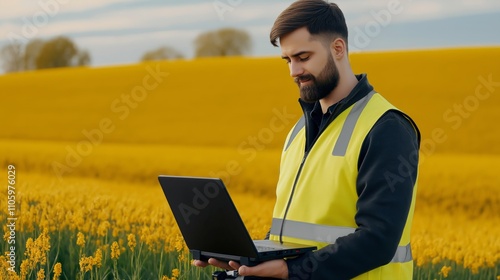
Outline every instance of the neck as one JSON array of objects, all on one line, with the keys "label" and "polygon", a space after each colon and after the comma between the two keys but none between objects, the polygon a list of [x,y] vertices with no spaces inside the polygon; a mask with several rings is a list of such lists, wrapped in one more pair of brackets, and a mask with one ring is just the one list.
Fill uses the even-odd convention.
[{"label": "neck", "polygon": [[358,81],[352,70],[351,70],[344,73],[340,73],[341,77],[342,77],[335,88],[328,96],[324,98],[319,101],[322,109],[323,113],[326,113],[329,107],[334,104],[338,102],[347,96],[351,92],[358,82]]}]

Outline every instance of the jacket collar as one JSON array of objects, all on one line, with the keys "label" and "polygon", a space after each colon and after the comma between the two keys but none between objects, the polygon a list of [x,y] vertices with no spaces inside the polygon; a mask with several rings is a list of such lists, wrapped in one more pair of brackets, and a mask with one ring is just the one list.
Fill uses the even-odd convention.
[{"label": "jacket collar", "polygon": [[[373,90],[373,86],[368,82],[367,74],[363,73],[364,74],[356,75],[358,82],[349,94],[344,98],[338,102],[330,106],[328,110],[331,115],[332,120],[342,112],[349,107],[365,96]],[[302,108],[303,112],[309,116],[314,112],[321,111],[321,107],[319,101],[313,103],[309,103],[304,101],[299,98],[299,102]]]},{"label": "jacket collar", "polygon": [[340,114],[345,110],[372,91],[373,87],[369,83],[366,74],[356,75],[358,82],[349,94],[344,98],[338,102],[332,105],[328,108],[329,114],[327,121],[320,131],[315,127],[314,120],[315,120],[314,116],[321,116],[322,112],[319,101],[312,103],[305,102],[300,99],[298,99],[304,113],[305,120],[306,140],[306,148],[305,146],[306,153],[313,146],[316,140],[325,128]]}]

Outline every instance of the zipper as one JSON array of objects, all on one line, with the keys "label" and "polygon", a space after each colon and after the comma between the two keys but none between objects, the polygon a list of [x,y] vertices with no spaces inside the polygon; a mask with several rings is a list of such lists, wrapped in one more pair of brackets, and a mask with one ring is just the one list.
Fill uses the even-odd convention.
[{"label": "zipper", "polygon": [[[338,116],[337,114],[342,108],[342,111],[346,109],[345,104],[349,102],[345,98],[341,100],[333,110],[330,115],[326,125],[325,124],[317,134],[315,138],[308,148],[307,145],[307,139],[306,142],[305,153],[300,165],[292,187],[292,189],[285,211],[281,224],[279,238],[280,244],[283,244],[282,237],[283,230],[285,221],[294,193],[295,189],[306,159],[308,154],[313,147],[315,143],[322,134],[326,129],[336,118]],[[308,118],[307,113],[304,114],[305,119],[306,139],[308,134],[307,129],[309,121]],[[373,91],[373,89],[369,92]],[[351,104],[355,104],[357,102]]]},{"label": "zipper", "polygon": [[[333,120],[334,118],[334,114],[337,113],[338,109],[341,106],[336,106],[330,116],[327,124],[321,128],[321,129],[318,133],[313,141],[310,145],[310,147],[306,147],[305,152],[300,165],[296,176],[293,184],[291,194],[290,194],[282,221],[280,229],[279,240],[280,244],[283,244],[282,237],[282,236],[284,225],[289,208],[293,197],[296,186],[302,170],[306,159],[310,151],[319,137],[320,137],[323,132],[329,125]],[[307,114],[304,114],[306,123],[305,130],[306,128],[306,138],[307,136],[307,125],[308,121]]]},{"label": "zipper", "polygon": [[296,176],[293,184],[292,189],[285,211],[284,216],[282,220],[279,237],[280,244],[283,244],[282,237],[283,230],[284,226],[284,223],[286,219],[287,213],[289,209],[293,196],[297,183],[304,165],[304,163],[307,157],[308,153],[308,151],[306,151],[300,165]]}]

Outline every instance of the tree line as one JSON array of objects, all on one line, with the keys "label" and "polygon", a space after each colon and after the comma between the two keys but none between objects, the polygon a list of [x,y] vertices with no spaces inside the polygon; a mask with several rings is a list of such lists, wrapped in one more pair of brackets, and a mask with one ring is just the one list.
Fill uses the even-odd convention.
[{"label": "tree line", "polygon": [[[17,72],[29,70],[62,67],[82,66],[89,65],[91,61],[91,57],[88,51],[80,49],[70,38],[63,36],[59,36],[48,40],[33,39],[24,45],[18,42],[13,42],[6,45],[0,49],[0,61],[5,72]],[[246,31],[230,28],[225,28],[206,32],[198,35],[194,41],[195,52],[194,57],[226,56],[243,55],[250,53],[252,45],[251,37]],[[183,53],[169,46],[161,46],[142,54],[141,61],[180,59],[185,58]]]},{"label": "tree line", "polygon": [[39,69],[61,67],[89,65],[90,61],[90,55],[87,51],[78,49],[75,43],[68,38],[60,36],[49,40],[32,39],[25,46],[17,42],[11,43],[5,46],[0,50],[0,54],[3,64],[3,68],[5,72],[16,72]]}]

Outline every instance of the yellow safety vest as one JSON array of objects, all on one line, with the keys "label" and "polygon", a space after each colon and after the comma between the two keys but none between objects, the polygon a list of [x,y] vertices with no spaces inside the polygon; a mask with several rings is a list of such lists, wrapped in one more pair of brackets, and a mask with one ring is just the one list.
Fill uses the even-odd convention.
[{"label": "yellow safety vest", "polygon": [[[314,245],[319,249],[329,244],[334,243],[337,238],[353,233],[357,227],[355,220],[357,195],[356,186],[358,159],[363,141],[378,119],[387,111],[397,109],[379,94],[372,92],[345,110],[328,126],[304,158],[305,140],[304,118],[300,120],[289,134],[282,155],[279,179],[276,192],[277,200],[274,208],[270,239],[278,241],[282,229],[282,241]],[[413,190],[413,198],[404,230],[396,252],[390,263],[372,270],[353,279],[386,280],[397,280],[412,279],[413,273],[413,263],[410,244],[410,232],[414,210],[417,185]],[[293,197],[287,212],[286,207],[293,190]],[[283,218],[286,212],[286,219],[283,224]],[[301,162],[306,160],[301,168]]]}]

